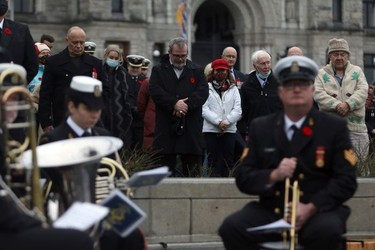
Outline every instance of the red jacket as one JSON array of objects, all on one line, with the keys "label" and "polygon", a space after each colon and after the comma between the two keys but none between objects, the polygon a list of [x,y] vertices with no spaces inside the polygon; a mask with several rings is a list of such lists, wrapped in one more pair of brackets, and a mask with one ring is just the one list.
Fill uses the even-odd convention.
[{"label": "red jacket", "polygon": [[152,149],[152,145],[154,136],[155,126],[155,105],[149,94],[149,80],[147,79],[145,80],[144,80],[139,91],[137,99],[137,110],[140,116],[143,117],[144,125],[144,132],[143,149],[147,151],[149,151]]}]

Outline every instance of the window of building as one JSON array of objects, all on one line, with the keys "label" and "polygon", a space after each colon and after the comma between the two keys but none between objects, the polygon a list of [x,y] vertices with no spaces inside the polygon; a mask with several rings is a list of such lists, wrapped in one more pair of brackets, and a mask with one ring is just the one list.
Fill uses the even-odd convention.
[{"label": "window of building", "polygon": [[122,13],[123,11],[123,3],[122,1],[124,0],[112,0],[112,13]]},{"label": "window of building", "polygon": [[27,14],[34,13],[35,0],[13,0],[14,2],[14,12],[17,13],[25,13]]},{"label": "window of building", "polygon": [[365,28],[375,28],[375,0],[364,0],[363,3],[363,24]]},{"label": "window of building", "polygon": [[375,54],[365,54],[364,57],[364,73],[366,77],[368,83],[372,83],[375,82]]},{"label": "window of building", "polygon": [[332,12],[333,22],[336,23],[341,23],[342,21],[342,0],[333,0],[332,8]]}]

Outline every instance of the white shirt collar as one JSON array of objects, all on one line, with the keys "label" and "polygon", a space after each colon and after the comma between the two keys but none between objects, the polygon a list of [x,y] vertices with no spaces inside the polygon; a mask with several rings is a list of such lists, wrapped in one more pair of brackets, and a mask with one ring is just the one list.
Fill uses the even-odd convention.
[{"label": "white shirt collar", "polygon": [[[78,125],[75,123],[71,117],[70,115],[67,120],[67,123],[76,134],[81,137],[85,131]],[[92,134],[91,128],[90,128],[86,131]]]},{"label": "white shirt collar", "polygon": [[285,121],[284,125],[284,129],[287,130],[293,125],[294,125],[299,129],[300,129],[303,123],[306,118],[306,116],[302,117],[301,119],[296,122],[291,121],[287,116],[287,115],[284,114],[284,121]]},{"label": "white shirt collar", "polygon": [[4,22],[5,18],[3,18],[0,23],[0,28],[3,29]]}]

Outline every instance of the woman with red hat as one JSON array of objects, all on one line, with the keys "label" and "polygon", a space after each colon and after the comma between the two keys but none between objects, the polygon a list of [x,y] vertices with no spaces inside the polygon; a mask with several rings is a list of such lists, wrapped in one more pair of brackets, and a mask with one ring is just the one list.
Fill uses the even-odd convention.
[{"label": "woman with red hat", "polygon": [[242,109],[241,108],[241,100],[238,88],[236,86],[235,81],[230,73],[228,63],[225,59],[217,59],[211,63],[212,70],[207,76],[209,88],[209,97],[203,106],[202,115],[204,119],[203,129],[207,150],[209,167],[212,167],[212,176],[219,177],[228,177],[230,168],[231,170],[234,165],[234,151],[236,138],[235,135],[237,130],[236,125],[237,121],[241,118]]}]

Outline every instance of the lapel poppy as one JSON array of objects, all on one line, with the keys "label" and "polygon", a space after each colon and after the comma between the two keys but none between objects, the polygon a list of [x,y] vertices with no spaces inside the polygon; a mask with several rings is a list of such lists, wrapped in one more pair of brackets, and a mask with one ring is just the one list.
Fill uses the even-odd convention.
[{"label": "lapel poppy", "polygon": [[194,85],[196,81],[194,77],[192,77],[190,78],[190,82],[193,86]]},{"label": "lapel poppy", "polygon": [[7,35],[11,35],[12,33],[12,32],[7,26],[4,30],[4,33]]},{"label": "lapel poppy", "polygon": [[312,136],[313,132],[311,128],[307,126],[306,126],[302,128],[302,131],[303,135],[307,136],[308,137]]}]

